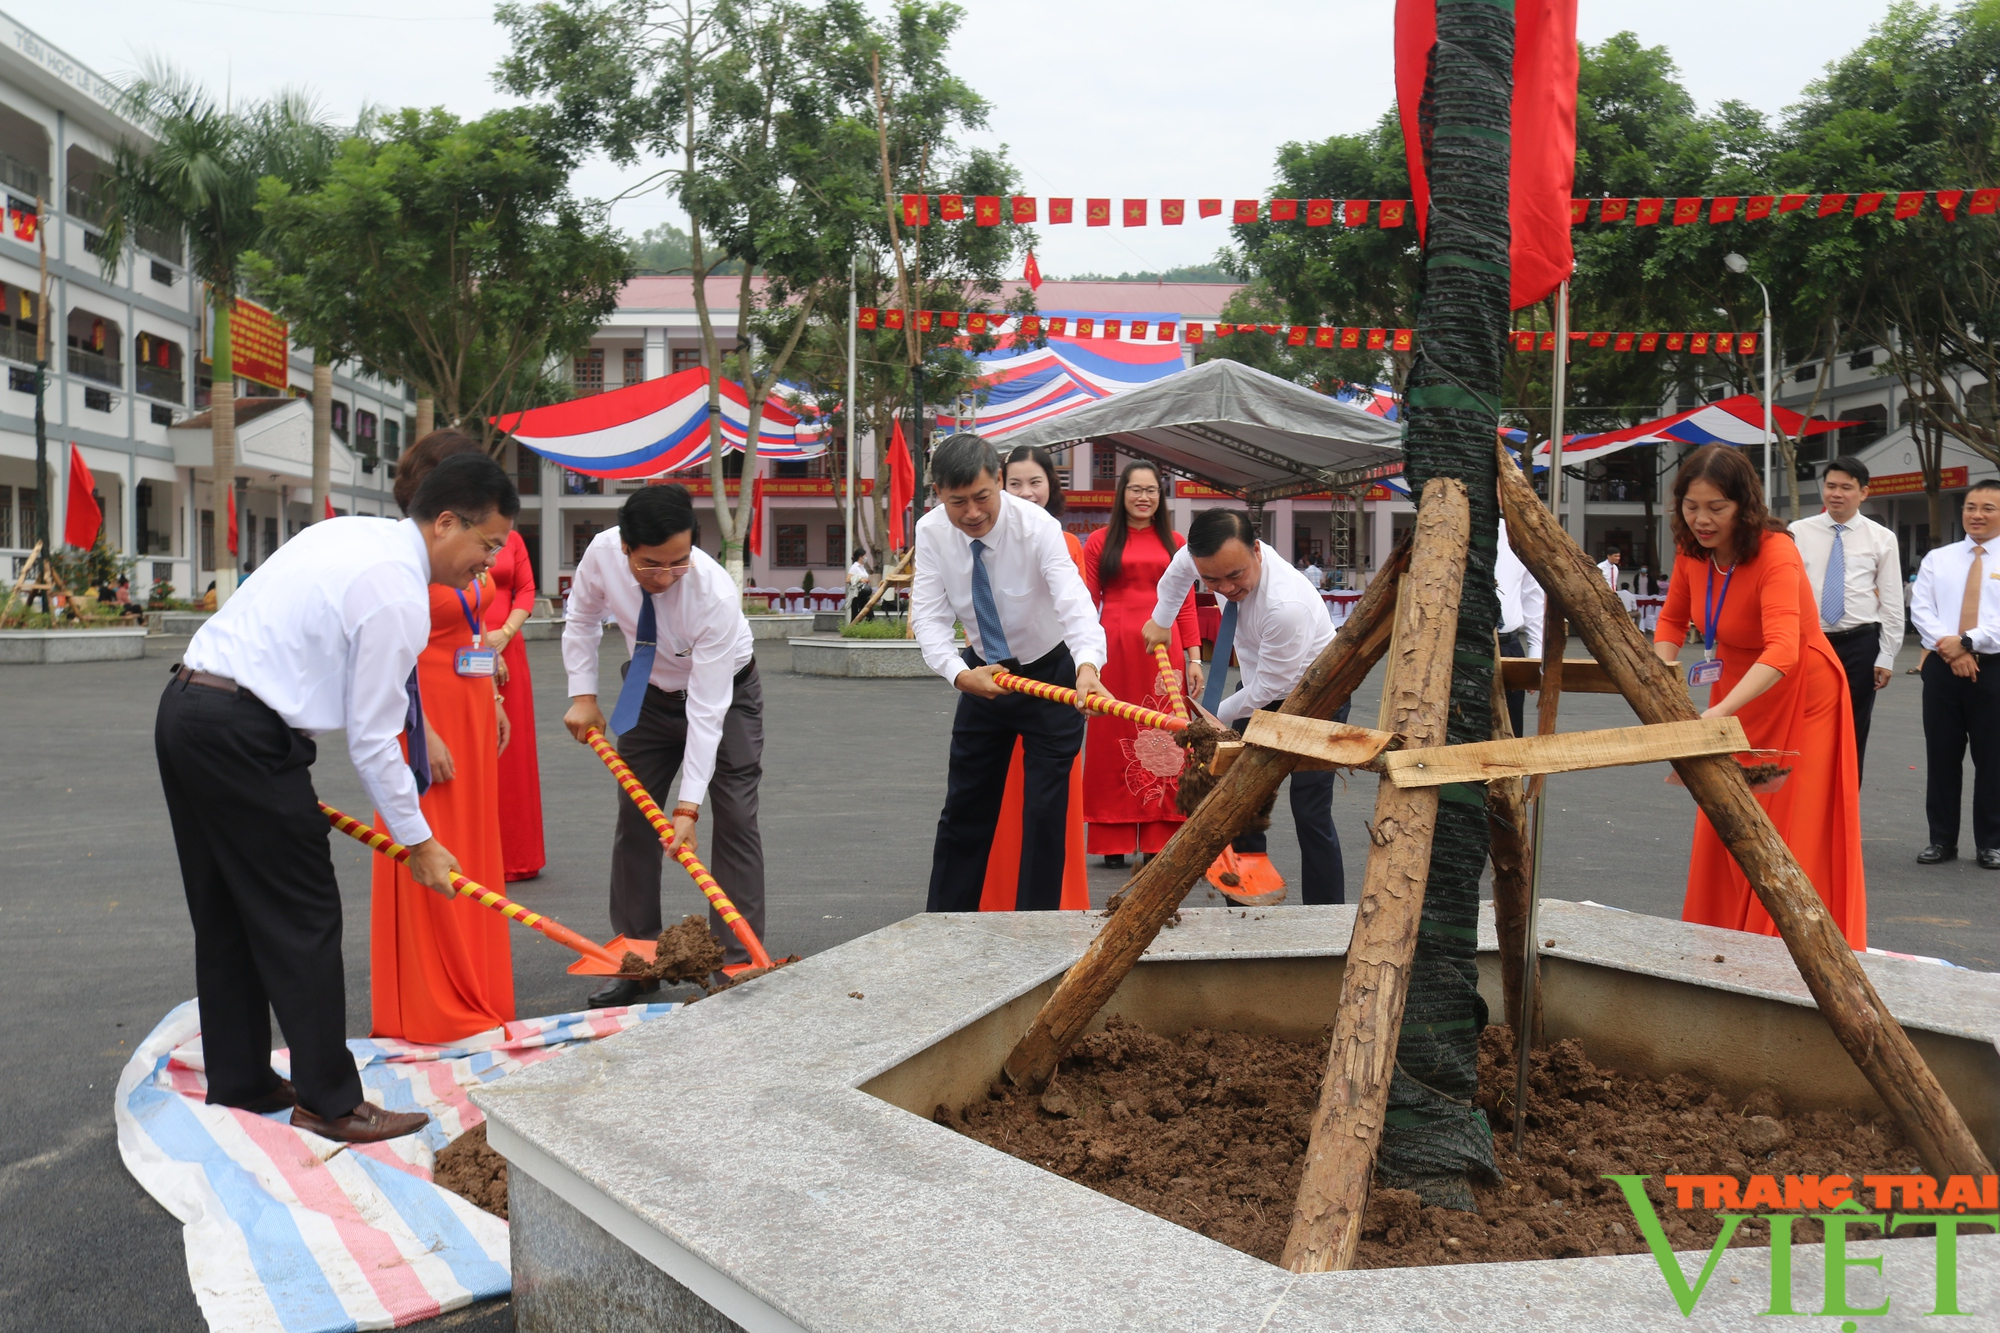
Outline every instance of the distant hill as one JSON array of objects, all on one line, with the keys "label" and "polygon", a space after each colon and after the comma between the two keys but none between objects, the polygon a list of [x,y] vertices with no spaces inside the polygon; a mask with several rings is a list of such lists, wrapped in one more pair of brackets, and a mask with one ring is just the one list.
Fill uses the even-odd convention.
[{"label": "distant hill", "polygon": [[1242,279],[1219,264],[1211,263],[1181,266],[1162,271],[1124,272],[1114,276],[1096,273],[1083,273],[1068,275],[1071,281],[1154,283],[1240,283]]}]

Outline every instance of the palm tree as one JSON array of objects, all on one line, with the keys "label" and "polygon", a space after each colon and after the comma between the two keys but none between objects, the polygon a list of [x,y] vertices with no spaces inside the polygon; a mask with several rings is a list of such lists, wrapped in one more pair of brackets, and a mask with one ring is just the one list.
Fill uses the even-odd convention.
[{"label": "palm tree", "polygon": [[[213,330],[212,486],[232,487],[235,470],[234,366],[230,317],[242,278],[241,257],[255,245],[265,226],[257,207],[259,181],[273,175],[306,186],[323,175],[333,147],[331,130],[305,95],[289,92],[238,111],[219,103],[192,79],[162,63],[150,62],[121,90],[121,110],[147,133],[151,143],[120,143],[103,185],[106,224],[99,255],[104,273],[114,275],[137,228],[149,228],[187,240],[190,271],[207,286]],[[216,556],[218,605],[234,591],[237,559],[223,543]]]}]

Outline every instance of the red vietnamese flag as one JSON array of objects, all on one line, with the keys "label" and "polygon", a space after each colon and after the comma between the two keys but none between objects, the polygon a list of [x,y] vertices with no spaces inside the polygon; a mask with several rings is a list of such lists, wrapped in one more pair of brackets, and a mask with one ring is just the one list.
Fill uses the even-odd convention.
[{"label": "red vietnamese flag", "polygon": [[1337,333],[1336,326],[1318,326],[1314,328],[1313,339],[1313,345],[1320,348],[1330,348],[1334,346]]},{"label": "red vietnamese flag", "polygon": [[1298,218],[1298,200],[1294,198],[1279,199],[1275,198],[1270,201],[1270,218],[1274,221],[1292,221]]},{"label": "red vietnamese flag", "polygon": [[1288,346],[1302,346],[1306,345],[1310,331],[1309,326],[1293,325],[1286,329],[1286,342]]},{"label": "red vietnamese flag", "polygon": [[1185,340],[1190,344],[1203,344],[1205,334],[1205,326],[1199,322],[1185,325]]},{"label": "red vietnamese flag", "polygon": [[857,310],[857,327],[862,330],[875,330],[878,326],[878,309],[873,307],[862,307]]},{"label": "red vietnamese flag", "polygon": [[1332,199],[1307,199],[1306,204],[1305,222],[1309,226],[1327,226],[1332,224],[1334,214]]},{"label": "red vietnamese flag", "polygon": [[1702,201],[1700,197],[1682,197],[1676,199],[1672,216],[1672,225],[1679,226],[1694,222],[1699,218]]},{"label": "red vietnamese flag", "polygon": [[1665,345],[1667,351],[1681,351],[1685,345],[1686,339],[1684,334],[1677,332],[1666,334]]},{"label": "red vietnamese flag", "polygon": [[1717,353],[1729,353],[1734,350],[1735,336],[1732,332],[1722,332],[1714,335],[1714,347]]},{"label": "red vietnamese flag", "polygon": [[1160,211],[1162,225],[1183,225],[1185,212],[1185,201],[1177,199],[1162,199]]},{"label": "red vietnamese flag", "polygon": [[1539,340],[1537,350],[1544,352],[1551,352],[1555,350],[1556,344],[1556,334],[1551,330],[1541,332]]},{"label": "red vietnamese flag", "polygon": [[1573,227],[1583,225],[1588,222],[1591,201],[1587,198],[1571,198],[1570,203],[1570,222]]},{"label": "red vietnamese flag", "polygon": [[1366,199],[1348,199],[1343,204],[1343,224],[1349,228],[1358,228],[1366,225],[1371,201]]},{"label": "red vietnamese flag", "polygon": [[328,519],[336,518],[336,515],[330,495],[325,499],[324,506],[324,517]]},{"label": "red vietnamese flag", "polygon": [[1513,350],[1517,352],[1529,352],[1533,349],[1535,337],[1534,330],[1516,330],[1513,335]]},{"label": "red vietnamese flag", "polygon": [[988,317],[986,313],[974,311],[970,313],[967,318],[968,331],[973,334],[984,334],[988,328]]},{"label": "red vietnamese flag", "polygon": [[753,556],[761,556],[764,548],[763,536],[764,518],[764,477],[760,466],[752,484],[752,500],[749,531],[746,542],[748,553]]},{"label": "red vietnamese flag", "polygon": [[939,198],[939,216],[942,221],[962,221],[964,217],[963,196],[955,194],[941,194]]},{"label": "red vietnamese flag", "polygon": [[1638,199],[1634,222],[1636,226],[1644,226],[1655,225],[1659,220],[1665,204],[1664,199],[1658,198]]},{"label": "red vietnamese flag", "polygon": [[[1510,307],[1518,309],[1542,300],[1573,271],[1573,252],[1567,208],[1575,184],[1577,79],[1576,0],[1515,0],[1508,217],[1510,232]],[[1420,242],[1424,239],[1430,191],[1426,165],[1433,126],[1422,122],[1421,113],[1437,43],[1436,0],[1397,0],[1395,26],[1395,80]]]},{"label": "red vietnamese flag", "polygon": [[960,325],[960,311],[945,311],[938,314],[938,326],[944,329],[957,329]]},{"label": "red vietnamese flag", "polygon": [[914,465],[907,446],[901,419],[896,417],[888,455],[890,478],[887,516],[889,549],[900,552],[906,545],[904,516],[913,499],[915,482]]},{"label": "red vietnamese flag", "polygon": [[1777,211],[1782,214],[1797,211],[1803,207],[1809,196],[1805,194],[1785,194],[1779,198]]},{"label": "red vietnamese flag", "polygon": [[1371,350],[1380,350],[1386,346],[1386,328],[1371,328],[1367,335],[1367,347]]},{"label": "red vietnamese flag", "polygon": [[998,196],[975,196],[975,223],[980,227],[997,225],[1000,220],[1000,202]]},{"label": "red vietnamese flag", "polygon": [[1109,198],[1087,198],[1086,203],[1086,222],[1088,226],[1108,226],[1110,218]]},{"label": "red vietnamese flag", "polygon": [[1361,330],[1354,327],[1342,327],[1340,334],[1340,346],[1344,349],[1354,349],[1360,347]]},{"label": "red vietnamese flag", "polygon": [[1218,323],[1215,327],[1215,335],[1218,337],[1224,337],[1233,335],[1237,330],[1237,326],[1233,324],[1223,323]]},{"label": "red vietnamese flag", "polygon": [[929,224],[929,196],[925,194],[915,194],[907,193],[902,196],[902,220],[905,226],[925,226]]},{"label": "red vietnamese flag", "polygon": [[1049,222],[1053,225],[1071,223],[1073,219],[1073,199],[1051,197]]},{"label": "red vietnamese flag", "polygon": [[1899,192],[1893,216],[1897,221],[1916,216],[1920,213],[1925,197],[1925,190]]},{"label": "red vietnamese flag", "polygon": [[1175,341],[1176,323],[1163,321],[1157,324],[1156,341]]},{"label": "red vietnamese flag", "polygon": [[1709,349],[1710,337],[1707,333],[1695,333],[1690,337],[1689,349],[1691,353],[1699,355],[1706,355]]},{"label": "red vietnamese flag", "polygon": [[1413,345],[1414,330],[1407,328],[1395,329],[1391,344],[1391,350],[1400,351],[1409,351]]},{"label": "red vietnamese flag", "polygon": [[1259,205],[1257,200],[1239,200],[1234,201],[1232,222],[1236,224],[1247,224],[1254,223],[1258,220],[1259,212]]},{"label": "red vietnamese flag", "polygon": [[1052,336],[1065,336],[1067,332],[1067,317],[1059,316],[1047,317],[1044,323],[1045,331]]},{"label": "red vietnamese flag", "polygon": [[1088,339],[1094,336],[1095,321],[1093,317],[1080,317],[1075,320],[1074,336],[1079,339]]},{"label": "red vietnamese flag", "polygon": [[928,310],[916,311],[918,332],[927,332],[932,330],[934,326],[934,313]]},{"label": "red vietnamese flag", "polygon": [[1601,223],[1610,223],[1624,221],[1628,215],[1630,204],[1629,198],[1605,198],[1600,205],[1599,215]]},{"label": "red vietnamese flag", "polygon": [[1126,198],[1122,204],[1122,224],[1126,227],[1142,227],[1148,225],[1148,201],[1144,199],[1136,199]]},{"label": "red vietnamese flag", "polygon": [[1034,254],[1031,249],[1027,255],[1023,279],[1033,292],[1038,290],[1042,282],[1042,276]]},{"label": "red vietnamese flag", "polygon": [[892,331],[899,331],[904,329],[906,320],[906,312],[900,308],[891,308],[881,311],[881,328]]},{"label": "red vietnamese flag", "polygon": [[1829,193],[1821,195],[1821,200],[1817,213],[1817,217],[1825,217],[1843,212],[1849,196],[1845,193]]},{"label": "red vietnamese flag", "polygon": [[226,490],[227,499],[226,514],[227,531],[226,536],[227,548],[232,555],[237,555],[239,548],[239,527],[234,485],[227,485]]},{"label": "red vietnamese flag", "polygon": [[1739,202],[1739,196],[1720,196],[1713,199],[1709,211],[1708,220],[1710,224],[1718,224],[1728,222],[1734,218]]},{"label": "red vietnamese flag", "polygon": [[[102,509],[93,494],[94,478],[81,456],[78,446],[72,442],[65,500],[64,540],[67,545],[89,549],[93,546],[102,527],[103,517]],[[230,487],[231,551],[235,551],[234,490]]]},{"label": "red vietnamese flag", "polygon": [[1592,348],[1601,348],[1609,345],[1611,334],[1603,331],[1589,333],[1587,339],[1588,346]]},{"label": "red vietnamese flag", "polygon": [[1629,332],[1620,332],[1616,336],[1613,346],[1615,351],[1622,352],[1629,352],[1633,349],[1634,335]]},{"label": "red vietnamese flag", "polygon": [[2000,189],[1983,188],[1974,191],[1967,209],[1968,213],[1974,215],[1988,215],[1996,212],[1996,204],[2000,204]]},{"label": "red vietnamese flag", "polygon": [[1031,339],[1039,336],[1041,320],[1038,315],[1026,315],[1021,317],[1018,333],[1022,337]]},{"label": "red vietnamese flag", "polygon": [[1640,335],[1639,339],[1638,350],[1642,352],[1653,352],[1657,350],[1660,334],[1649,332]]},{"label": "red vietnamese flag", "polygon": [[1204,198],[1198,200],[1198,215],[1203,218],[1218,216],[1221,212],[1222,202],[1220,198]]},{"label": "red vietnamese flag", "polygon": [[1877,211],[1886,197],[1886,193],[1878,192],[1860,194],[1856,200],[1855,217],[1865,216]]},{"label": "red vietnamese flag", "polygon": [[1114,318],[1107,318],[1101,321],[1101,331],[1099,336],[1104,339],[1117,340],[1121,338],[1122,320]]},{"label": "red vietnamese flag", "polygon": [[1768,217],[1772,211],[1775,201],[1774,196],[1762,195],[1749,197],[1746,207],[1745,216],[1747,220],[1762,220]]},{"label": "red vietnamese flag", "polygon": [[1378,210],[1378,227],[1383,229],[1398,228],[1403,225],[1408,205],[1408,200],[1382,200]]},{"label": "red vietnamese flag", "polygon": [[1143,320],[1131,320],[1128,329],[1129,336],[1134,340],[1144,340],[1150,327],[1149,321]]},{"label": "red vietnamese flag", "polygon": [[1760,334],[1755,332],[1746,332],[1738,335],[1737,342],[1738,352],[1744,355],[1749,355],[1757,352]]},{"label": "red vietnamese flag", "polygon": [[1940,190],[1935,192],[1936,202],[1940,211],[1948,221],[1955,221],[1957,210],[1963,196],[1963,190]]},{"label": "red vietnamese flag", "polygon": [[1017,224],[1031,224],[1037,222],[1037,200],[1030,196],[1011,196],[1011,220]]},{"label": "red vietnamese flag", "polygon": [[[1285,326],[1273,323],[1274,324],[1264,324],[1257,326],[1267,335],[1277,335],[1283,330]],[[1249,326],[1241,326],[1241,328],[1246,328]]]}]

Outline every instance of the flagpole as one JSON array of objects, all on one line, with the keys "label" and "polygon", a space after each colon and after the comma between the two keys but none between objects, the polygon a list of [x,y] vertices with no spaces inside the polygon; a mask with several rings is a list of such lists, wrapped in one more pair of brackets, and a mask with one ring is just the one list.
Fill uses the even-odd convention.
[{"label": "flagpole", "polygon": [[843,408],[846,441],[844,474],[845,496],[843,523],[845,554],[850,554],[858,545],[854,517],[854,494],[856,479],[855,440],[856,368],[856,337],[858,322],[856,275],[857,257],[850,255],[850,302],[847,342],[846,386]]},{"label": "flagpole", "polygon": [[1558,297],[1555,314],[1555,346],[1551,393],[1551,439],[1549,473],[1549,503],[1558,526],[1563,522],[1563,483],[1562,464],[1569,314],[1568,307],[1569,284],[1566,278],[1558,285]]}]

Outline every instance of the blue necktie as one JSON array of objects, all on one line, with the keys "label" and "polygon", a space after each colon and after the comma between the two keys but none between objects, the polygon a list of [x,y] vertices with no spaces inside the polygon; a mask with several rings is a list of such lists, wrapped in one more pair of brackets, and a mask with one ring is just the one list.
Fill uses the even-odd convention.
[{"label": "blue necktie", "polygon": [[1824,576],[1820,604],[1820,616],[1824,626],[1830,627],[1838,623],[1845,615],[1846,582],[1844,544],[1844,524],[1833,524],[1834,539]]},{"label": "blue necktie", "polygon": [[424,727],[417,668],[413,667],[406,681],[407,704],[405,726],[408,745],[407,762],[413,773],[419,797],[426,793],[432,780],[428,754],[427,736]]},{"label": "blue necktie", "polygon": [[1202,706],[1212,714],[1222,701],[1237,626],[1238,602],[1225,600],[1210,670],[1203,692]]},{"label": "blue necktie", "polygon": [[988,572],[983,564],[983,554],[987,548],[982,541],[975,539],[969,543],[973,558],[971,582],[975,616],[980,635],[985,661],[989,663],[1005,660],[1011,656],[994,597]]},{"label": "blue necktie", "polygon": [[613,735],[622,735],[637,724],[657,651],[657,622],[653,599],[642,590],[642,600],[636,627],[634,651],[610,723]]}]

